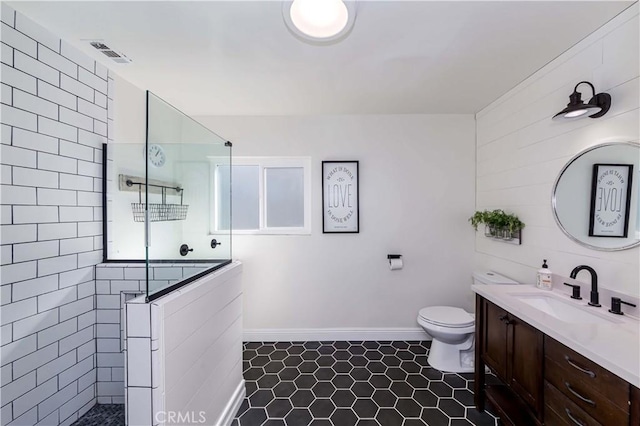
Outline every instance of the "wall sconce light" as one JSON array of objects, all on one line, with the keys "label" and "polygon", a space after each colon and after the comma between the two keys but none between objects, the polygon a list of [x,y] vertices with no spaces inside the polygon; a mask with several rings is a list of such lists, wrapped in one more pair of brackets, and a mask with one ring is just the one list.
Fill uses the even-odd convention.
[{"label": "wall sconce light", "polygon": [[[597,118],[606,114],[611,106],[611,96],[606,93],[600,93],[596,94],[594,87],[589,81],[580,81],[575,87],[573,92],[570,96],[570,101],[566,108],[554,115],[553,120],[559,121],[562,120],[569,120],[585,116],[589,116],[591,118]],[[581,99],[581,93],[577,91],[578,86],[582,84],[587,84],[591,87],[592,93],[592,97],[586,105]]]}]

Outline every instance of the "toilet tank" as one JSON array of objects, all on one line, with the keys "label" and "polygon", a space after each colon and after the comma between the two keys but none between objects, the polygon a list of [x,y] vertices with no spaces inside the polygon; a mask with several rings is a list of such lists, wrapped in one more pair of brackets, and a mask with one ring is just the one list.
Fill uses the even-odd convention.
[{"label": "toilet tank", "polygon": [[492,271],[478,271],[473,273],[473,284],[478,284],[485,285],[489,284],[510,285],[521,284],[507,277]]}]

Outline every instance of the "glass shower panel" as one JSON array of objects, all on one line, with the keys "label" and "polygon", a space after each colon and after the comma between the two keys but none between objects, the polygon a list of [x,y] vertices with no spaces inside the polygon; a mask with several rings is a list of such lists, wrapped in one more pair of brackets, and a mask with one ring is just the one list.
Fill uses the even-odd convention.
[{"label": "glass shower panel", "polygon": [[[151,93],[147,91],[147,133],[146,144],[147,160],[143,206],[146,217],[146,259],[149,276],[147,291],[149,299],[170,291],[177,281],[185,279],[217,264],[228,263],[231,258],[231,229],[213,232],[211,225],[215,211],[220,221],[228,223],[230,219],[230,179],[231,148],[229,143],[199,123]],[[168,260],[181,260],[180,264],[174,263],[170,269],[157,263]],[[216,184],[216,180],[223,183],[223,188]]]},{"label": "glass shower panel", "polygon": [[106,176],[105,209],[104,213],[107,223],[106,258],[110,261],[142,261],[145,257],[145,237],[144,214],[140,215],[136,213],[134,205],[144,203],[145,191],[143,183],[145,166],[146,167],[144,143],[125,143],[119,142],[106,145]]}]

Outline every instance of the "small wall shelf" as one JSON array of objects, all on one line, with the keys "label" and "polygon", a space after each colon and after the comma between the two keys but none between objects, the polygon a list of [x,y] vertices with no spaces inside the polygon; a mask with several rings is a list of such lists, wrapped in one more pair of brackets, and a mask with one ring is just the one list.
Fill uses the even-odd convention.
[{"label": "small wall shelf", "polygon": [[512,233],[507,230],[509,229],[499,229],[495,230],[485,226],[485,230],[484,233],[485,237],[492,239],[492,240],[506,243],[516,245],[521,245],[522,237],[522,230],[519,230]]},{"label": "small wall shelf", "polygon": [[[169,184],[159,181],[155,181],[145,184],[145,180],[141,178],[123,175],[119,175],[119,185],[121,191],[133,191],[137,186],[138,198],[138,203],[131,203],[134,222],[145,222],[146,218],[150,222],[158,222],[186,220],[189,205],[183,204],[184,189],[179,185]],[[161,193],[161,203],[151,203],[147,204],[143,203],[142,196],[143,188],[150,193]],[[167,196],[175,194],[180,196],[180,204],[167,203]]]}]

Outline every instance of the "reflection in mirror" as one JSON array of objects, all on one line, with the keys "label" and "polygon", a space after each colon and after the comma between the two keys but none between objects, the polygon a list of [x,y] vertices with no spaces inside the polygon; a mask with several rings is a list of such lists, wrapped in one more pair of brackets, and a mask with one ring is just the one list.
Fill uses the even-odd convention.
[{"label": "reflection in mirror", "polygon": [[592,249],[610,251],[627,249],[640,244],[640,144],[630,143],[609,143],[593,146],[575,156],[564,166],[555,183],[553,190],[552,202],[554,217],[564,233],[575,242]]}]

